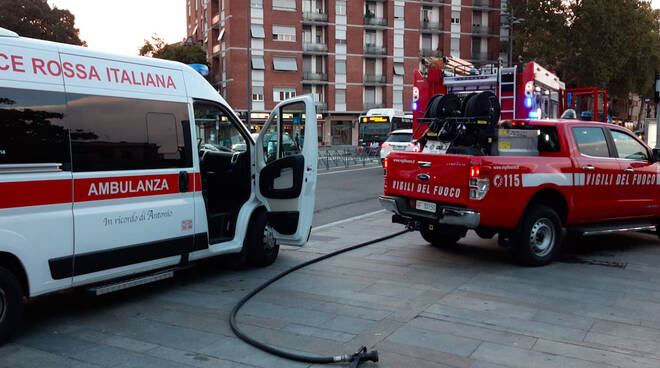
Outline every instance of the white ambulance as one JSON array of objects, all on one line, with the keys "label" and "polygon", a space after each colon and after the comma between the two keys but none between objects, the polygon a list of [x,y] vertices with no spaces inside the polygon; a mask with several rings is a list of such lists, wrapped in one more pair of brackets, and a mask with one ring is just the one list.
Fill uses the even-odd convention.
[{"label": "white ambulance", "polygon": [[[270,265],[276,259],[280,244],[303,246],[308,239],[312,225],[317,171],[317,126],[314,99],[307,95],[279,103],[255,141],[225,100],[194,69],[180,63],[151,58],[110,55],[80,47],[18,37],[16,33],[0,28],[0,341],[5,340],[21,318],[23,298],[85,285],[99,294],[168,277],[179,267],[209,256],[235,253],[237,261],[256,266]],[[294,148],[282,146],[283,137],[298,134],[305,139]]]}]

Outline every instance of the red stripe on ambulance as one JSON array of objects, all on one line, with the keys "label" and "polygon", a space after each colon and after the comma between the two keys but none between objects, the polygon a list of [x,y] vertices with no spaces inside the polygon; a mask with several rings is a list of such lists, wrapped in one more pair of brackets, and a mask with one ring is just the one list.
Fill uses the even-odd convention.
[{"label": "red stripe on ambulance", "polygon": [[[167,175],[158,175],[86,178],[74,180],[74,201],[81,202],[171,194],[179,193],[179,174],[169,174]],[[72,195],[71,180],[58,180],[8,182],[0,183],[0,209],[46,205],[72,203]],[[199,173],[189,173],[189,191],[201,192],[201,179]]]}]

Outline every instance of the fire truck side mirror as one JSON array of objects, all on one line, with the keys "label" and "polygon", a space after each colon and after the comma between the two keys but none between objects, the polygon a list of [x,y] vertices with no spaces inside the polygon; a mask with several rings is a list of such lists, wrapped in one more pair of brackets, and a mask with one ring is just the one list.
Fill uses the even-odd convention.
[{"label": "fire truck side mirror", "polygon": [[652,150],[652,154],[651,161],[654,162],[659,162],[660,160],[660,149],[658,148],[653,148]]}]

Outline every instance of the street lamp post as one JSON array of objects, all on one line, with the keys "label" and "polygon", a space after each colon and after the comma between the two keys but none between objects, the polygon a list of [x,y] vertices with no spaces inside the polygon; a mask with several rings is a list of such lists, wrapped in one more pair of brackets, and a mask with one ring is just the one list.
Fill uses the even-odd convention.
[{"label": "street lamp post", "polygon": [[523,22],[526,20],[523,18],[517,18],[512,14],[514,13],[510,13],[508,18],[509,20],[509,44],[508,63],[508,67],[512,67],[513,42],[513,26],[514,24],[518,24]]}]

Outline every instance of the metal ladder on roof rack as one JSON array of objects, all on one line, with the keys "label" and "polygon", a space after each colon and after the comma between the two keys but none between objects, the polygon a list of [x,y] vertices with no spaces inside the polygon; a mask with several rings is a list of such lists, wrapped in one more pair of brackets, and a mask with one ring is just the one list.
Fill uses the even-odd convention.
[{"label": "metal ladder on roof rack", "polygon": [[[515,67],[501,68],[498,77],[498,94],[500,102],[500,106],[504,106],[502,105],[503,100],[511,100],[513,109],[505,110],[501,110],[501,116],[505,114],[511,114],[512,119],[516,119],[516,86],[517,66],[513,66]],[[503,86],[511,86],[513,93],[511,96],[503,96],[502,93]]]}]

